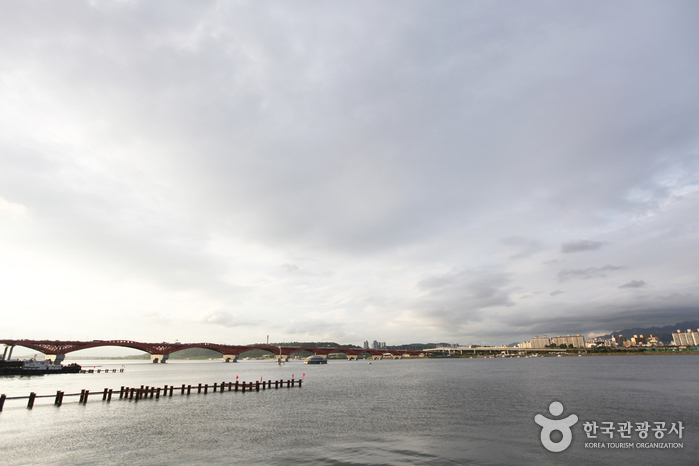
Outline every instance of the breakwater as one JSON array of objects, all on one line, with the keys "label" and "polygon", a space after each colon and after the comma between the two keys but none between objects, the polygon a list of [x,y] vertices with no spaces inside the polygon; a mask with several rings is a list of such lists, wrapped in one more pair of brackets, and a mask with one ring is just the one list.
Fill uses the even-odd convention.
[{"label": "breakwater", "polygon": [[194,393],[207,395],[209,391],[213,393],[257,391],[269,389],[290,388],[297,386],[302,387],[303,379],[292,379],[283,380],[263,380],[252,382],[239,381],[208,384],[200,383],[196,385],[186,384],[176,385],[165,385],[161,387],[154,387],[142,385],[138,387],[121,386],[118,390],[106,388],[96,391],[84,389],[77,393],[66,393],[60,390],[51,395],[38,395],[33,391],[27,396],[18,396],[8,397],[4,394],[0,394],[0,412],[2,412],[6,400],[27,400],[27,409],[33,409],[36,398],[54,398],[54,405],[60,407],[65,397],[78,397],[78,403],[85,405],[92,394],[92,399],[99,399],[100,394],[102,402],[111,402],[114,395],[118,394],[118,399],[137,401],[147,399],[158,399],[162,396],[171,398],[174,394],[188,396]]}]

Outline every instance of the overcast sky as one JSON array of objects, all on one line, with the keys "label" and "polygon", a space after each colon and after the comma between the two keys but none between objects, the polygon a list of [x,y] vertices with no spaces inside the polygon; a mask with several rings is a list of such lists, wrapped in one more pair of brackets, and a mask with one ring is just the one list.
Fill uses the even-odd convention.
[{"label": "overcast sky", "polygon": [[699,317],[699,4],[695,1],[397,1],[2,2],[0,15],[0,337],[20,339],[120,339],[241,344],[269,341],[409,342],[508,343],[544,334],[599,334],[634,326],[667,325]]}]

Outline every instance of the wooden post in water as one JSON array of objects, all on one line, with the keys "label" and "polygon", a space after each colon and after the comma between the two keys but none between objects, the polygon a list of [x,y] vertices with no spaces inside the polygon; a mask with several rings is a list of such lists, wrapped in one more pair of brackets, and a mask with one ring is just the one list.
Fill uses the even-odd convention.
[{"label": "wooden post in water", "polygon": [[1,413],[6,399],[6,395],[5,394],[1,394],[0,397],[0,411]]},{"label": "wooden post in water", "polygon": [[258,391],[259,393],[260,387],[260,383],[258,380],[256,383],[256,391]]},{"label": "wooden post in water", "polygon": [[34,401],[36,397],[36,393],[35,392],[31,392],[29,396],[29,398],[27,406],[28,409],[32,409],[34,404]]},{"label": "wooden post in water", "polygon": [[119,398],[122,399],[124,395],[124,388],[126,387],[122,386],[121,385],[120,394]]},{"label": "wooden post in water", "polygon": [[187,395],[190,395],[191,391],[191,385],[188,385],[187,388]]},{"label": "wooden post in water", "polygon": [[243,394],[245,392],[246,384],[243,380],[242,386],[242,390]]},{"label": "wooden post in water", "polygon": [[83,404],[86,404],[88,399],[89,391],[90,390],[85,390],[83,401]]},{"label": "wooden post in water", "polygon": [[196,393],[201,393],[202,385],[200,382],[198,385],[198,392]]},{"label": "wooden post in water", "polygon": [[205,384],[204,387],[204,394],[207,394],[208,390],[208,384]]},{"label": "wooden post in water", "polygon": [[156,388],[156,394],[155,398],[158,399],[159,399],[160,395],[161,388],[157,387],[159,388]]},{"label": "wooden post in water", "polygon": [[109,388],[107,401],[110,402],[112,397],[113,390]]},{"label": "wooden post in water", "polygon": [[105,388],[103,392],[103,396],[102,401],[106,401],[106,399],[109,389],[107,388]]},{"label": "wooden post in water", "polygon": [[174,386],[170,386],[169,395],[170,397],[174,395],[173,394]]},{"label": "wooden post in water", "polygon": [[225,386],[225,382],[222,382],[220,386],[220,392],[223,393],[224,391]]},{"label": "wooden post in water", "polygon": [[181,389],[181,395],[184,395],[185,388],[185,384],[182,384]]},{"label": "wooden post in water", "polygon": [[298,384],[299,384],[299,388],[303,387],[302,386],[302,380],[304,379],[299,379]]},{"label": "wooden post in water", "polygon": [[235,391],[237,392],[239,388],[239,384],[238,380],[236,380],[235,385]]}]

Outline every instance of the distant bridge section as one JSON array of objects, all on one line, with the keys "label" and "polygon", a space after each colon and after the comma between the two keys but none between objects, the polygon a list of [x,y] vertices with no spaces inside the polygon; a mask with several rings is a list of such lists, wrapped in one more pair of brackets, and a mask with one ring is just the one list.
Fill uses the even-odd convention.
[{"label": "distant bridge section", "polygon": [[10,359],[15,346],[22,346],[43,353],[46,359],[50,360],[55,364],[59,364],[65,359],[65,355],[75,351],[99,347],[124,347],[139,350],[150,354],[153,363],[165,363],[172,353],[191,348],[201,348],[208,349],[221,353],[223,362],[237,362],[239,355],[252,350],[262,350],[267,351],[277,356],[279,360],[287,361],[290,355],[300,351],[307,351],[326,358],[331,354],[338,353],[343,353],[351,360],[356,360],[359,355],[366,354],[373,359],[381,359],[386,358],[399,359],[411,357],[425,357],[424,352],[399,350],[382,350],[347,348],[290,347],[266,345],[255,345],[251,346],[229,345],[210,343],[147,343],[128,340],[61,341],[39,340],[0,340],[0,344],[4,344],[5,348],[2,359]]}]

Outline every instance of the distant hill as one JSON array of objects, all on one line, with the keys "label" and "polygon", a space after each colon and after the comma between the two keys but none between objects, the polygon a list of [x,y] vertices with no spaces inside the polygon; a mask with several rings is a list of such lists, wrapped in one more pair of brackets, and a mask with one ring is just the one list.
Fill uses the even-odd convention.
[{"label": "distant hill", "polygon": [[[222,359],[222,354],[214,350],[203,348],[190,348],[175,352],[170,355],[169,359]],[[255,349],[257,350],[251,350],[240,354],[240,357],[258,358],[266,356],[275,356],[268,351]],[[310,355],[313,353],[304,352],[300,352],[304,355]],[[150,357],[147,354],[145,358]]]},{"label": "distant hill", "polygon": [[169,357],[169,359],[207,359],[212,358],[219,359],[223,356],[219,352],[212,350],[204,348],[189,348],[172,353]]},{"label": "distant hill", "polygon": [[[306,347],[329,348],[343,347],[346,348],[361,348],[355,345],[349,344],[342,345],[334,342],[273,342],[275,343],[269,343],[270,346],[297,347]],[[264,345],[268,343],[253,343],[248,346]]]},{"label": "distant hill", "polygon": [[637,328],[633,328],[615,331],[610,334],[602,336],[603,339],[608,339],[617,335],[622,335],[627,338],[630,338],[634,335],[642,335],[647,336],[653,334],[661,341],[665,343],[672,343],[672,333],[678,330],[685,331],[689,329],[695,330],[699,328],[699,320],[694,321],[687,321],[668,326],[660,327]]}]

